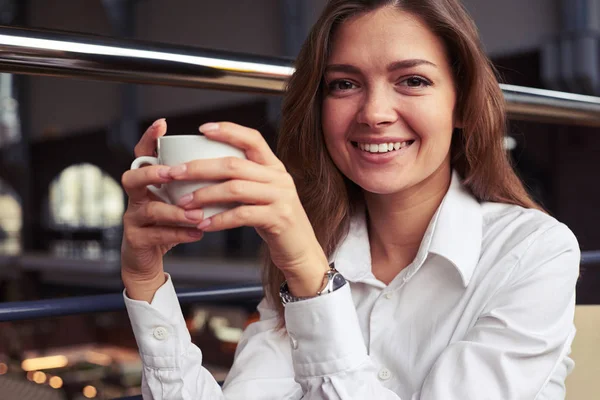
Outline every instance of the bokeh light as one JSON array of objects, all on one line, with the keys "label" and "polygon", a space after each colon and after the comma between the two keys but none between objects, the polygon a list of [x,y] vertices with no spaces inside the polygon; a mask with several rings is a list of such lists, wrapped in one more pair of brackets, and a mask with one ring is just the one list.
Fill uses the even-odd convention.
[{"label": "bokeh light", "polygon": [[95,398],[97,394],[97,389],[93,386],[89,385],[83,388],[83,395],[87,398]]},{"label": "bokeh light", "polygon": [[57,389],[61,388],[63,385],[63,379],[57,376],[54,376],[49,379],[49,384],[52,388]]}]

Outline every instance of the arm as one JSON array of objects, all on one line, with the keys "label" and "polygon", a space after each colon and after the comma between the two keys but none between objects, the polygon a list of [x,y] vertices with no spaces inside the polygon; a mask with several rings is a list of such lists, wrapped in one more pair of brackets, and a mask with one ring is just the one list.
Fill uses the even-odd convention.
[{"label": "arm", "polygon": [[579,275],[580,251],[575,237],[565,225],[559,224],[547,230],[536,239],[517,263],[509,277],[492,297],[475,324],[463,340],[450,345],[435,364],[424,384],[419,398],[424,399],[446,398],[451,399],[527,399],[548,400],[565,399],[564,380],[572,367],[572,361],[567,358],[574,335],[575,286]]},{"label": "arm", "polygon": [[[556,225],[537,238],[520,260],[507,280],[491,298],[476,323],[461,341],[450,344],[435,363],[419,392],[412,395],[411,400],[520,399],[564,399],[564,380],[571,366],[567,356],[574,333],[573,322],[576,283],[580,255],[576,239],[564,225]],[[376,399],[400,399],[397,395],[382,386],[377,379],[376,371],[368,356],[349,289],[348,285],[329,295],[287,305],[285,310],[287,327],[292,341],[292,357],[297,381],[301,384],[306,399],[337,399],[341,400]]]},{"label": "arm", "polygon": [[[192,345],[171,283],[165,281],[162,258],[175,244],[199,241],[205,231],[217,231],[242,226],[253,226],[269,246],[269,254],[280,269],[285,269],[291,286],[301,295],[303,290],[315,294],[327,268],[327,260],[317,240],[299,199],[292,179],[258,131],[224,122],[204,124],[200,129],[208,138],[227,143],[244,151],[249,159],[223,158],[212,160],[197,160],[175,167],[153,165],[125,172],[122,181],[129,198],[129,204],[123,219],[124,229],[121,257],[121,275],[127,294],[126,303],[144,364],[143,389],[147,399],[216,399],[223,398],[266,399],[299,398],[302,392],[293,379],[288,340],[276,330],[277,313],[264,314],[262,321],[247,330],[229,380],[223,393],[201,364],[202,352]],[[149,194],[147,186],[185,180],[220,181],[195,191],[190,199],[185,196],[174,205],[162,203]],[[135,150],[136,156],[153,155],[157,138],[167,133],[165,120],[158,120],[143,135]],[[234,208],[204,220],[202,209],[205,204],[241,203]]]},{"label": "arm", "polygon": [[144,400],[165,400],[169,399],[190,400],[284,399],[301,399],[301,388],[294,381],[290,358],[289,343],[286,336],[275,329],[277,322],[275,310],[268,307],[264,300],[259,307],[261,320],[250,325],[245,331],[236,353],[236,359],[222,390],[210,373],[202,365],[202,352],[191,341],[171,279],[169,278],[165,284],[156,291],[151,303],[130,299],[124,294],[127,309],[143,363],[142,380],[142,391]]}]

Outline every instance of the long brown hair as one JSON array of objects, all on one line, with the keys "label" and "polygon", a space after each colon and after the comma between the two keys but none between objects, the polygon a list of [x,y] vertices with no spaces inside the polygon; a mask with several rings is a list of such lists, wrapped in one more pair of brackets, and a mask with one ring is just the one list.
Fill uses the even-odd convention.
[{"label": "long brown hair", "polygon": [[[300,198],[323,250],[330,256],[348,230],[349,222],[359,189],[338,170],[326,149],[321,126],[322,80],[328,57],[331,37],[336,28],[349,18],[387,6],[416,15],[444,42],[453,71],[458,96],[456,114],[463,128],[455,130],[451,147],[451,164],[463,179],[463,183],[479,201],[503,202],[530,208],[540,208],[529,196],[513,169],[503,145],[506,123],[505,103],[496,76],[496,72],[483,50],[476,26],[459,0],[330,0],[306,40],[295,62],[296,69],[288,84],[282,108],[282,121],[277,146],[278,155],[294,179]],[[281,304],[278,300],[279,287],[284,278],[277,267],[269,260],[267,255],[264,281],[266,296],[275,304]],[[282,307],[279,314],[283,321]]]}]

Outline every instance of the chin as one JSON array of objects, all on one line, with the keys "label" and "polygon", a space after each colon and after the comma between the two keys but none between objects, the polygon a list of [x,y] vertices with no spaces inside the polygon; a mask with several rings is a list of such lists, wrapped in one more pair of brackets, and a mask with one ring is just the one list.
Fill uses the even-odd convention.
[{"label": "chin", "polygon": [[386,181],[379,181],[364,179],[353,181],[363,190],[370,193],[383,195],[387,195],[394,194],[406,189],[409,186],[407,182],[392,182],[388,180]]}]

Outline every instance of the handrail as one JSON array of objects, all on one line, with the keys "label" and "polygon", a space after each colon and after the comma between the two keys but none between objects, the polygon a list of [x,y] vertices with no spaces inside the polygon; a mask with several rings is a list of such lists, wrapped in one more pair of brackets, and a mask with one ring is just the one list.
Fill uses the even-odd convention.
[{"label": "handrail", "polygon": [[[32,319],[91,313],[123,310],[125,306],[122,293],[41,300],[0,303],[0,322]],[[181,304],[214,302],[249,301],[259,301],[263,295],[263,288],[258,285],[247,285],[243,286],[230,286],[210,289],[178,291],[177,296]]]},{"label": "handrail", "polygon": [[[58,31],[9,27],[0,25],[0,72],[85,78],[137,83],[277,94],[284,91],[286,82],[294,70],[290,59],[252,55],[179,46]],[[506,100],[509,117],[516,119],[532,119],[542,122],[595,126],[600,126],[600,98],[589,96],[509,85],[501,85]]]},{"label": "handrail", "polygon": [[96,79],[123,82],[242,91],[247,92],[282,93],[287,78],[293,73],[292,60],[252,55],[133,40],[127,40],[67,32],[0,26],[0,70],[6,72]]},{"label": "handrail", "polygon": [[[115,311],[125,309],[122,293],[112,294],[29,301],[0,303],[0,322],[19,320],[51,317],[98,312]],[[177,295],[181,304],[185,304],[197,302],[258,301],[264,294],[261,285],[234,285],[208,289],[178,291]],[[595,264],[600,263],[600,250],[594,251],[581,252],[581,265]]]},{"label": "handrail", "polygon": [[582,266],[590,264],[596,264],[600,263],[600,250],[596,250],[594,251],[586,251],[581,253],[581,264]]}]

